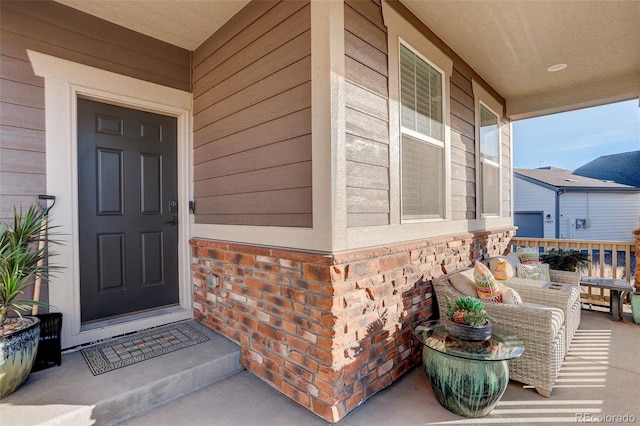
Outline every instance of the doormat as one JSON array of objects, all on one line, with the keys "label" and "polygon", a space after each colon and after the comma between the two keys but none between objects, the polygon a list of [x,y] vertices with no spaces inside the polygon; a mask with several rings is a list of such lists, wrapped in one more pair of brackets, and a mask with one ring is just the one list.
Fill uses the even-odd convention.
[{"label": "doormat", "polygon": [[163,326],[129,335],[85,349],[80,350],[94,376],[146,360],[209,340],[206,336],[201,334],[186,323],[180,323]]}]

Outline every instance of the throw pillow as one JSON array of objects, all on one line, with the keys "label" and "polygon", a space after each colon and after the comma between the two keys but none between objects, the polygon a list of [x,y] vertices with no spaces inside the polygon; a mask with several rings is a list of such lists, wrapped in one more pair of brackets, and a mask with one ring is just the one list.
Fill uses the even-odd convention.
[{"label": "throw pillow", "polygon": [[498,284],[493,275],[488,268],[488,267],[481,262],[476,262],[474,268],[474,278],[477,292],[480,299],[483,299],[497,302],[501,302],[502,298]]},{"label": "throw pillow", "polygon": [[489,259],[489,268],[492,273],[497,280],[506,280],[511,278],[515,275],[514,273],[514,269],[511,265],[505,258],[501,257],[493,257]]},{"label": "throw pillow", "polygon": [[519,247],[517,253],[520,260],[523,264],[540,263],[539,256],[539,252],[537,248],[523,247]]},{"label": "throw pillow", "polygon": [[519,294],[514,289],[507,286],[499,283],[501,296],[502,296],[502,302],[506,304],[523,304],[522,300]]},{"label": "throw pillow", "polygon": [[525,278],[547,282],[550,282],[549,264],[537,263],[539,264],[523,264],[518,266],[517,271],[517,276],[520,278]]},{"label": "throw pillow", "polygon": [[452,274],[449,279],[452,286],[459,292],[466,296],[478,297],[474,280],[474,269],[467,269],[467,270]]},{"label": "throw pillow", "polygon": [[511,264],[515,274],[518,265],[521,264],[520,260],[517,254],[512,252],[503,257]]}]

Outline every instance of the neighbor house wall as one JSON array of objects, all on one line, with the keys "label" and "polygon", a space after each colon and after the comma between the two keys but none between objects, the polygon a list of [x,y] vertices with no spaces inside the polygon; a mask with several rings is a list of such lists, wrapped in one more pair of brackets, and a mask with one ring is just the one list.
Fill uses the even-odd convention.
[{"label": "neighbor house wall", "polygon": [[194,194],[196,206],[196,223],[301,227],[312,227],[311,162],[311,70],[310,5],[308,1],[254,2],[250,3],[194,51]]},{"label": "neighbor house wall", "polygon": [[556,220],[556,209],[555,192],[549,189],[527,181],[516,176],[514,180],[514,212],[537,211],[543,211],[543,218],[550,214],[553,222],[544,221],[544,238],[555,238]]},{"label": "neighbor house wall", "polygon": [[[638,214],[640,210],[640,193],[588,192],[566,193],[560,196],[560,238],[587,240],[625,241],[634,241],[633,235],[629,233],[629,229],[633,229],[637,226]],[[575,219],[589,219],[591,224],[586,228],[576,228]]]},{"label": "neighbor house wall", "polygon": [[246,368],[295,401],[327,420],[335,422],[380,390],[388,386],[420,361],[421,348],[412,333],[417,323],[436,317],[431,281],[435,277],[471,265],[472,260],[502,254],[514,233],[512,228],[476,233],[470,233],[338,254],[328,254],[244,245],[212,240],[192,240],[192,265],[194,284],[194,308],[196,318],[242,346],[241,361]]},{"label": "neighbor house wall", "polygon": [[37,195],[46,193],[44,87],[43,79],[34,75],[26,50],[28,49],[140,79],[183,90],[190,91],[190,52],[124,28],[52,1],[4,1],[0,2],[0,83],[3,87],[0,91],[0,218],[9,218],[14,205],[29,205],[37,202]]}]

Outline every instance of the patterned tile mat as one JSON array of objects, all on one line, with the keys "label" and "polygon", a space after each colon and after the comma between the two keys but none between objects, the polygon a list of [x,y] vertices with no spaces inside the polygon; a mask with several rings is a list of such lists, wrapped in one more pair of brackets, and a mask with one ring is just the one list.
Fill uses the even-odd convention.
[{"label": "patterned tile mat", "polygon": [[81,350],[83,356],[94,376],[149,359],[209,340],[206,336],[201,334],[186,323],[180,323],[159,327],[129,335],[107,342]]}]

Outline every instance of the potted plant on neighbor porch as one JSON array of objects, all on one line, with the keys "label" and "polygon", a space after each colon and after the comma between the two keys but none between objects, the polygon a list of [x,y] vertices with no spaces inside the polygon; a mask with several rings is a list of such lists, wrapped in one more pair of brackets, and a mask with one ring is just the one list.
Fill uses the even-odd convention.
[{"label": "potted plant on neighbor porch", "polygon": [[[23,316],[22,312],[29,310],[35,305],[46,306],[46,304],[36,300],[23,299],[25,292],[32,287],[36,278],[45,279],[53,268],[46,260],[47,254],[46,239],[50,228],[46,216],[38,206],[31,206],[24,213],[15,209],[12,223],[0,223],[0,398],[7,396],[20,386],[26,379],[35,361],[40,331],[39,318],[32,316]],[[16,316],[8,316],[12,312]]]},{"label": "potted plant on neighbor porch", "polygon": [[552,249],[540,256],[540,261],[549,265],[551,281],[556,282],[570,283],[578,287],[580,280],[580,274],[579,269],[589,264],[589,258],[587,254],[577,250],[572,249],[566,250],[560,248],[558,249]]}]

